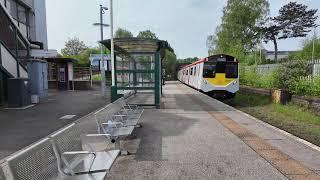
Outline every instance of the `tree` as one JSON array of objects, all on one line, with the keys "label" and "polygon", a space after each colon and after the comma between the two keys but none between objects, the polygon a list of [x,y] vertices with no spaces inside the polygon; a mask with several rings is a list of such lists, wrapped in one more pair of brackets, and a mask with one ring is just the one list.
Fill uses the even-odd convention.
[{"label": "tree", "polygon": [[121,28],[118,28],[114,35],[115,38],[132,38],[133,36],[133,34],[129,31],[125,29]]},{"label": "tree", "polygon": [[217,43],[217,39],[218,40],[216,35],[211,35],[207,37],[207,43],[208,53],[209,55],[213,55],[216,48]]},{"label": "tree", "polygon": [[82,52],[88,48],[83,41],[80,41],[79,38],[75,37],[71,38],[69,38],[65,43],[65,48],[62,49],[61,52],[63,56],[77,56],[81,54]]},{"label": "tree", "polygon": [[[80,61],[75,64],[77,66],[85,67],[89,67],[90,66],[90,62],[89,58],[91,54],[100,54],[101,52],[100,47],[90,47],[92,48],[88,48],[81,53],[77,56],[74,56],[72,57]],[[105,48],[104,52],[102,53],[106,54],[110,54],[110,51],[109,50]]]},{"label": "tree", "polygon": [[266,18],[269,11],[269,4],[267,0],[228,0],[227,4],[223,10],[222,24],[217,27],[215,36],[209,36],[207,44],[210,51],[214,51],[214,53],[224,53],[229,54],[235,56],[239,58],[248,52],[252,51],[261,41],[259,25],[264,22]]},{"label": "tree", "polygon": [[139,32],[138,36],[136,37],[140,38],[153,39],[158,39],[158,38],[155,33],[154,33],[149,30],[147,30]]},{"label": "tree", "polygon": [[269,21],[266,26],[263,27],[262,30],[264,34],[264,38],[266,42],[271,41],[273,42],[275,49],[275,62],[278,58],[278,40],[290,38],[305,37],[310,32],[312,27],[316,27],[315,21],[316,21],[318,17],[316,14],[318,10],[314,9],[308,10],[308,6],[301,4],[296,3],[298,2],[290,2],[282,7],[279,11],[279,16],[269,18]]},{"label": "tree", "polygon": [[177,76],[176,65],[177,67],[177,58],[175,54],[173,54],[175,53],[168,50],[165,50],[165,57],[163,61],[163,65],[165,69],[166,75],[168,78],[169,76],[169,80],[175,80]]}]

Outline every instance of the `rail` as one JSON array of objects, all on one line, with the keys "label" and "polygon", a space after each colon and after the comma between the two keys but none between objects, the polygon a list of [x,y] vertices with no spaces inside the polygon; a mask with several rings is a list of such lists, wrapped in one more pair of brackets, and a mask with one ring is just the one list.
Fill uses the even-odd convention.
[{"label": "rail", "polygon": [[[1,41],[0,42],[0,63],[10,75],[16,78],[17,76],[18,78],[18,70],[20,73],[20,77],[24,77],[26,78],[28,77],[28,73],[26,68],[18,61],[14,55],[6,45]],[[18,69],[17,67],[19,67],[19,71]]]}]

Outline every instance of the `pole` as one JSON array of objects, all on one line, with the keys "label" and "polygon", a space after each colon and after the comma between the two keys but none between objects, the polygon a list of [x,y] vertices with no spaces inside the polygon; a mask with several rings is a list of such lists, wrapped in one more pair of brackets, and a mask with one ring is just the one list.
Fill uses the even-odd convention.
[{"label": "pole", "polygon": [[[101,74],[101,92],[103,97],[107,96],[106,95],[106,86],[105,88],[106,83],[105,72],[104,60],[103,56],[104,54],[104,50],[103,45],[100,46],[101,50],[101,68],[100,66]],[[103,8],[101,4],[100,7],[100,27],[101,37],[101,41],[103,41]]]},{"label": "pole", "polygon": [[111,41],[111,55],[112,71],[112,86],[115,86],[115,61],[114,46],[113,29],[113,0],[110,0],[110,25]]},{"label": "pole", "polygon": [[312,60],[314,63],[315,55],[315,47],[316,33],[316,26],[314,29],[313,45],[312,56]]}]

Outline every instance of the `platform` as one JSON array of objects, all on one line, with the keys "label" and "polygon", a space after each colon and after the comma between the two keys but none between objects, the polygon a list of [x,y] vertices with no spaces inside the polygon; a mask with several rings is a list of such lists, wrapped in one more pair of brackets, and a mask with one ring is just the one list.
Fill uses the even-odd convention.
[{"label": "platform", "polygon": [[[107,178],[112,179],[214,179],[288,179],[320,179],[320,152],[318,147],[308,144],[304,141],[264,123],[218,101],[196,91],[178,82],[168,82],[164,89],[163,105],[162,109],[146,109],[142,118],[142,128],[134,130],[134,136],[124,142],[123,146],[130,151],[131,155],[118,158]],[[140,97],[139,102],[144,99]]]}]

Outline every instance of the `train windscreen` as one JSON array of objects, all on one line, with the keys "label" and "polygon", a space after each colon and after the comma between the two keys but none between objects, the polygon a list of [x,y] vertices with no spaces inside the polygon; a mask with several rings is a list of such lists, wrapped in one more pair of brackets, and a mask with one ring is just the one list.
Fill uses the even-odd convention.
[{"label": "train windscreen", "polygon": [[203,77],[206,78],[213,78],[215,77],[216,65],[213,63],[205,63],[204,66],[203,73]]},{"label": "train windscreen", "polygon": [[226,78],[238,78],[238,63],[234,62],[227,62],[225,71],[226,73]]},{"label": "train windscreen", "polygon": [[204,65],[203,76],[205,78],[215,78],[216,74],[219,73],[224,73],[226,74],[226,78],[238,78],[238,63],[236,62],[229,62],[217,61],[216,63],[208,62],[207,61]]}]

